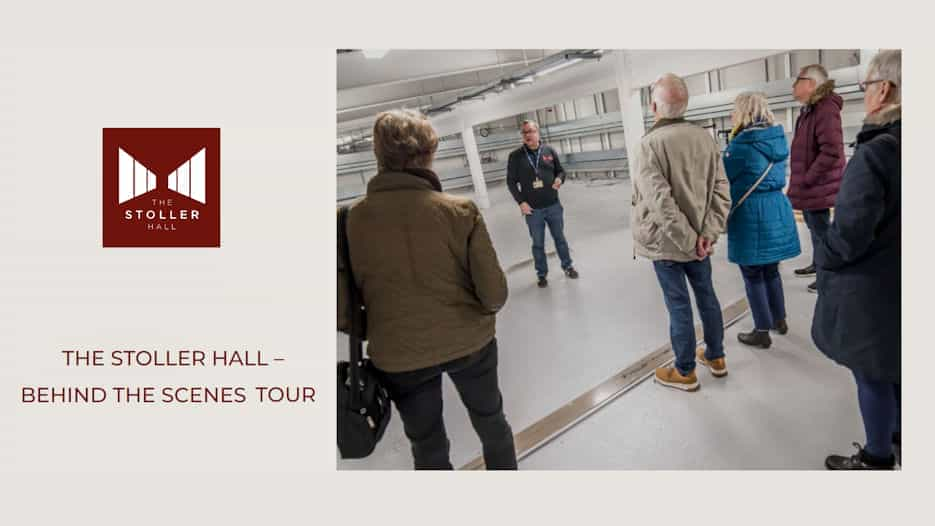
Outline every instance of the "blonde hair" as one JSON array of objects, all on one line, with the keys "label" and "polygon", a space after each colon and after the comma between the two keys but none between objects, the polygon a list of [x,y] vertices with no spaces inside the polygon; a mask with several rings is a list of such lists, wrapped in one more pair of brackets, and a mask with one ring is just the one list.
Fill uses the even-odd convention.
[{"label": "blonde hair", "polygon": [[425,115],[411,110],[393,110],[380,113],[376,118],[373,129],[373,147],[379,171],[401,171],[407,168],[426,168],[430,166],[438,145],[438,136]]},{"label": "blonde hair", "polygon": [[890,82],[890,94],[885,102],[892,104],[901,104],[901,50],[883,50],[875,55],[868,66],[867,75],[867,80],[884,80]]},{"label": "blonde hair", "polygon": [[734,102],[736,119],[735,127],[740,128],[744,128],[754,123],[766,121],[771,126],[775,121],[775,117],[773,113],[769,108],[768,101],[765,93],[761,92],[745,92],[740,94],[736,97]]}]

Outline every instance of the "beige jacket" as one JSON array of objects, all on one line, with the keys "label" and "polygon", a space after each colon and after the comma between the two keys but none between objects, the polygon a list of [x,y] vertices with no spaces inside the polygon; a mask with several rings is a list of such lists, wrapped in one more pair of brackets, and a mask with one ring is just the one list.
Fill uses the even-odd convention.
[{"label": "beige jacket", "polygon": [[[433,366],[471,354],[486,346],[495,337],[495,313],[503,307],[508,297],[507,284],[482,216],[473,201],[434,190],[428,181],[407,173],[383,172],[369,181],[366,197],[351,206],[348,216],[348,235],[352,268],[367,309],[368,354],[378,368],[387,372],[403,372]],[[338,276],[338,329],[346,328],[348,294],[344,270],[346,266],[339,249]]]},{"label": "beige jacket", "polygon": [[731,203],[728,183],[717,143],[704,129],[683,119],[662,119],[641,139],[639,173],[634,177],[631,216],[635,253],[651,260],[670,260],[684,262],[696,260],[696,245],[699,234],[715,243],[724,230]]}]

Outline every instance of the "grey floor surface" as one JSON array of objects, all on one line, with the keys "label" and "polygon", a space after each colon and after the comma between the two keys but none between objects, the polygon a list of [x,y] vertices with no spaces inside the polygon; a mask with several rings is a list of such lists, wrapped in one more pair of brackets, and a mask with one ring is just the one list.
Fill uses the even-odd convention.
[{"label": "grey floor surface", "polygon": [[[642,384],[520,463],[521,469],[717,469],[818,467],[828,447],[846,450],[852,440],[862,440],[853,384],[847,371],[831,363],[813,348],[807,333],[815,298],[804,291],[807,280],[788,277],[786,281],[791,333],[777,338],[773,350],[757,352],[737,348],[736,332],[751,325],[748,318],[726,334],[731,375],[716,382],[702,372],[702,390],[693,394],[665,390],[650,383]],[[508,274],[510,297],[497,322],[500,357],[499,375],[507,415],[516,433],[668,341],[667,315],[651,263],[633,257],[629,221],[630,182],[624,178],[618,184],[569,182],[562,191],[567,236],[581,280],[566,280],[555,256],[550,257],[550,287],[536,288],[528,230],[504,185],[490,186],[491,207],[483,212],[503,268],[513,268]],[[451,458],[456,468],[480,454],[480,445],[451,382],[444,379],[445,422],[452,445]],[[347,461],[337,458],[337,469],[412,469],[411,453],[396,413],[375,453],[366,459]],[[726,244],[722,241],[712,259],[715,287],[723,307],[745,295],[738,268],[726,261]],[[784,277],[807,260],[805,255],[782,265]],[[346,339],[338,335],[337,357],[346,355]],[[810,250],[804,225],[800,225],[804,248]]]}]

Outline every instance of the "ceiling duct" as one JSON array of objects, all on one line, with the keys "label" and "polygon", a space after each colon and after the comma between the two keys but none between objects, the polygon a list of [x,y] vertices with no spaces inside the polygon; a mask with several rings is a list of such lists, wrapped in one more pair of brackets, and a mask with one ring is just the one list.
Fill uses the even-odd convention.
[{"label": "ceiling duct", "polygon": [[[476,90],[457,97],[446,103],[435,106],[420,108],[423,113],[428,116],[453,111],[455,106],[462,103],[481,100],[485,100],[485,95],[501,93],[506,90],[534,83],[536,79],[566,68],[586,60],[600,60],[604,54],[604,49],[570,49],[546,57],[531,67],[520,71],[509,76],[498,79]],[[354,148],[358,142],[369,140],[369,136],[365,136],[344,145],[339,145],[339,152],[343,149]]]},{"label": "ceiling duct", "polygon": [[430,116],[436,113],[451,111],[456,104],[463,102],[473,100],[490,93],[500,93],[507,89],[512,89],[524,85],[532,84],[536,78],[544,76],[586,60],[598,60],[605,54],[603,49],[587,49],[581,50],[571,49],[544,58],[534,66],[516,73],[508,77],[501,78],[471,93],[459,97],[448,103],[426,109],[424,113]]}]

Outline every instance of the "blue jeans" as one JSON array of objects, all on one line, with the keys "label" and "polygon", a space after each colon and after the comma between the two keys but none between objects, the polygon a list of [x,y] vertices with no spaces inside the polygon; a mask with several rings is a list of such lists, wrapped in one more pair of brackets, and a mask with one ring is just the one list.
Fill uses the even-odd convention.
[{"label": "blue jeans", "polygon": [[693,291],[702,321],[704,338],[706,344],[705,359],[712,360],[723,357],[723,322],[721,308],[713,287],[710,258],[701,261],[679,262],[665,260],[653,261],[654,268],[663,293],[670,320],[670,336],[677,370],[685,376],[695,369],[695,350],[697,344],[689,293],[686,284],[686,276]]},{"label": "blue jeans", "polygon": [[[825,233],[830,226],[830,209],[823,209],[819,210],[803,210],[803,218],[810,232],[814,254],[814,247],[820,243],[820,239],[824,237]],[[814,265],[814,256],[812,262]]]},{"label": "blue jeans", "polygon": [[761,331],[767,331],[775,327],[779,321],[785,320],[786,314],[781,277],[778,268],[778,262],[773,264],[750,266],[740,265],[745,285],[747,298],[754,318],[755,329]]},{"label": "blue jeans", "polygon": [[545,228],[547,224],[554,241],[557,252],[561,261],[561,265],[564,271],[572,267],[572,263],[567,242],[564,235],[563,207],[559,202],[542,209],[533,209],[531,214],[524,216],[532,239],[532,250],[537,277],[545,277],[548,273],[548,267],[545,249]]},{"label": "blue jeans", "polygon": [[866,434],[866,440],[865,451],[871,455],[882,460],[890,458],[893,454],[893,434],[901,431],[901,392],[900,385],[873,380],[857,370],[852,370],[857,384],[858,399]]}]

